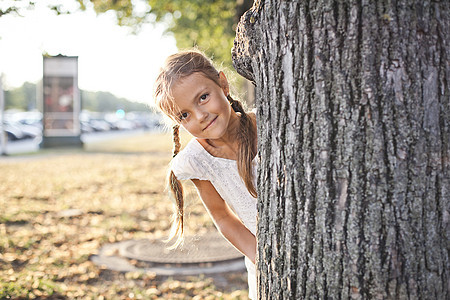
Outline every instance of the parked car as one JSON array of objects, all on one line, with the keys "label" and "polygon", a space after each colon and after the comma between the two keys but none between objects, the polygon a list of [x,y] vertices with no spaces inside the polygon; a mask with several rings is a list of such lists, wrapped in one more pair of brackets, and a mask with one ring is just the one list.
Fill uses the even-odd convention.
[{"label": "parked car", "polygon": [[94,131],[107,131],[111,130],[109,123],[102,119],[92,119],[89,121],[89,125],[93,128]]},{"label": "parked car", "polygon": [[9,140],[13,141],[25,139],[33,139],[41,136],[42,134],[42,130],[34,126],[29,125],[25,125],[18,122],[4,121],[3,126],[4,131],[7,133],[8,139]]},{"label": "parked car", "polygon": [[114,121],[114,125],[119,129],[117,130],[131,130],[136,128],[136,124],[134,122],[123,119],[122,119],[115,122]]},{"label": "parked car", "polygon": [[85,121],[81,121],[80,124],[81,132],[84,133],[90,133],[94,132],[94,130],[90,124],[88,123],[90,122]]},{"label": "parked car", "polygon": [[24,133],[18,127],[8,124],[7,125],[5,121],[3,125],[3,130],[6,132],[8,140],[13,141],[19,140],[24,138]]}]

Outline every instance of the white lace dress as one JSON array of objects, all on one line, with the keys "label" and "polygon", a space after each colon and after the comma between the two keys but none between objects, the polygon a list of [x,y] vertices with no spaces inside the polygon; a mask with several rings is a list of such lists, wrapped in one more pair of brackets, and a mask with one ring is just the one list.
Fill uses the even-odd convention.
[{"label": "white lace dress", "polygon": [[[210,181],[220,195],[248,229],[256,236],[256,229],[257,221],[256,217],[257,209],[256,205],[257,201],[248,191],[243,181],[239,175],[236,162],[237,161],[213,156],[203,148],[203,147],[194,137],[177,156],[173,159],[171,168],[176,176],[179,180],[195,179]],[[249,295],[250,299],[256,299],[256,272],[255,265],[246,257],[245,262],[248,273]],[[256,174],[256,163],[254,163],[254,174]]]}]

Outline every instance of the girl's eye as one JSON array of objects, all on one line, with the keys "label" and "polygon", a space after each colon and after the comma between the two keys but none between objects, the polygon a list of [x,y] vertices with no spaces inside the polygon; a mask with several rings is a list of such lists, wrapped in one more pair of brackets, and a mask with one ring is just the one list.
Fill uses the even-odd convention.
[{"label": "girl's eye", "polygon": [[181,120],[183,120],[187,118],[188,117],[188,113],[186,112],[182,112],[184,113],[180,113],[179,118]]},{"label": "girl's eye", "polygon": [[203,101],[207,100],[207,99],[209,95],[210,94],[203,94],[200,98],[200,102],[204,102]]}]

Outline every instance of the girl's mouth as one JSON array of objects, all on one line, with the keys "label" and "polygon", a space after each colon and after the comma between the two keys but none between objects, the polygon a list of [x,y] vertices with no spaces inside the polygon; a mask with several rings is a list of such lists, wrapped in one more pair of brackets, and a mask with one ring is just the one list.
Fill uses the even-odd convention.
[{"label": "girl's mouth", "polygon": [[217,115],[203,130],[204,131],[210,127],[216,120],[218,117]]}]

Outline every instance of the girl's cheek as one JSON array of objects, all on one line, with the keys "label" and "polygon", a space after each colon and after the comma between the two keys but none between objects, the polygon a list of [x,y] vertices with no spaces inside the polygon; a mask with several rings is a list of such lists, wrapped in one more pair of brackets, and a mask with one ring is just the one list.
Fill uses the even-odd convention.
[{"label": "girl's cheek", "polygon": [[193,129],[192,126],[191,126],[188,124],[184,124],[183,127],[185,130],[192,134],[193,133]]}]

